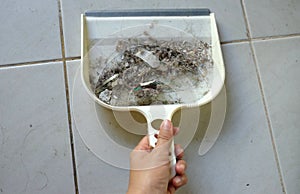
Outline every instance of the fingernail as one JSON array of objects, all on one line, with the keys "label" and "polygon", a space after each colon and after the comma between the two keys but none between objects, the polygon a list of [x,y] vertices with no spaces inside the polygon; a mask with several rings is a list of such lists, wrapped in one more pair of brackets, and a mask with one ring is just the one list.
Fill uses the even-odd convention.
[{"label": "fingernail", "polygon": [[181,179],[179,177],[175,177],[174,180],[177,185],[181,183]]},{"label": "fingernail", "polygon": [[161,125],[161,129],[165,130],[169,130],[171,127],[171,121],[166,119],[166,120],[163,121]]}]

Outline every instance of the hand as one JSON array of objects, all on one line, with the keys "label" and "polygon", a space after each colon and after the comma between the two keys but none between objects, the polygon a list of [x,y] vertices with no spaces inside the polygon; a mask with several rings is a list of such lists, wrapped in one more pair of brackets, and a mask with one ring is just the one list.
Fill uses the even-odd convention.
[{"label": "hand", "polygon": [[177,189],[187,183],[187,177],[185,173],[186,167],[186,162],[182,160],[183,156],[183,149],[179,145],[175,145],[175,153],[178,159],[175,168],[176,172],[176,176],[169,180],[170,175],[170,171],[169,150],[172,140],[173,136],[178,133],[179,129],[173,126],[170,120],[165,120],[160,127],[160,131],[158,136],[156,136],[158,139],[156,147],[152,150],[149,144],[149,139],[146,135],[135,148],[132,152],[130,158],[130,163],[131,167],[129,185],[127,194],[149,194],[147,193],[156,194],[174,194]]}]

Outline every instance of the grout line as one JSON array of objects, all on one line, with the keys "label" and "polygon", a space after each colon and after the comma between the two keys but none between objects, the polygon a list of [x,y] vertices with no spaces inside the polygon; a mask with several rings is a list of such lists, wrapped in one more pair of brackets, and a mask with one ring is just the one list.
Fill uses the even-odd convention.
[{"label": "grout line", "polygon": [[75,57],[66,57],[65,60],[67,61],[80,60],[81,58],[81,56],[77,56]]},{"label": "grout line", "polygon": [[36,61],[26,62],[16,63],[6,64],[0,65],[0,68],[12,67],[19,66],[33,65],[38,64],[44,63],[57,62],[61,62],[64,60],[61,58],[57,58],[59,59],[52,59],[46,60]]},{"label": "grout line", "polygon": [[64,57],[64,59],[62,58],[53,59],[45,60],[34,61],[24,62],[16,63],[6,64],[0,65],[0,68],[15,67],[30,65],[40,64],[44,63],[59,62],[63,62],[64,60],[67,61],[79,60],[82,58],[79,56],[75,56],[77,57]]},{"label": "grout line", "polygon": [[222,40],[221,45],[231,44],[240,43],[245,43],[249,42],[249,39],[240,39],[242,40],[237,40],[227,41],[223,41]]},{"label": "grout line", "polygon": [[249,24],[247,18],[246,11],[245,7],[244,2],[243,0],[240,0],[242,10],[243,14],[244,22],[245,22],[246,34],[247,38],[249,41],[250,43],[251,41],[251,36],[252,38],[250,31]]},{"label": "grout line", "polygon": [[300,33],[293,33],[295,34],[280,35],[268,36],[264,37],[260,37],[252,38],[253,41],[264,41],[273,40],[282,39],[289,38],[300,37]]},{"label": "grout line", "polygon": [[244,0],[240,0],[244,17],[245,23],[246,25],[247,35],[250,41],[250,47],[253,60],[253,61],[255,65],[256,73],[258,81],[259,88],[260,90],[266,118],[267,119],[268,129],[271,138],[272,146],[273,150],[277,167],[277,169],[279,176],[281,186],[282,190],[283,193],[286,194],[286,191],[284,183],[283,177],[278,154],[276,147],[276,143],[274,137],[272,126],[270,118],[269,111],[267,107],[267,104],[262,82],[261,77],[259,70],[257,59],[255,52],[255,51],[252,40],[256,40],[255,39],[251,39],[252,35],[250,30],[250,26],[249,22],[247,18],[246,10]]},{"label": "grout line", "polygon": [[[246,29],[247,37],[249,38],[245,39],[235,40],[227,41],[223,41],[222,40],[221,45],[231,44],[242,43],[246,43],[251,41],[253,42],[262,41],[279,40],[289,38],[295,38],[300,37],[300,33],[291,34],[281,35],[267,36],[263,37],[259,37],[251,38],[249,29],[247,27]],[[244,13],[244,18],[246,17]],[[247,22],[245,19],[245,23]]]},{"label": "grout line", "polygon": [[76,163],[75,152],[73,135],[72,126],[71,110],[70,105],[70,99],[69,92],[68,79],[67,68],[65,54],[65,47],[64,40],[63,25],[61,9],[62,10],[61,4],[61,0],[57,0],[59,13],[59,22],[60,32],[61,46],[63,65],[64,73],[64,77],[66,93],[67,108],[68,116],[69,131],[70,141],[71,152],[73,169],[74,179],[75,193],[77,194],[79,193],[78,186],[77,171],[76,167]]}]

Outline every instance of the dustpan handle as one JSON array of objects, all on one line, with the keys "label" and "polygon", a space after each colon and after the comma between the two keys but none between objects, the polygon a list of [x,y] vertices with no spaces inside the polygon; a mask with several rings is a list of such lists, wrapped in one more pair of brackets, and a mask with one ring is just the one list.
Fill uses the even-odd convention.
[{"label": "dustpan handle", "polygon": [[[174,142],[174,138],[172,138],[172,140],[169,151],[172,154],[169,157],[171,173],[170,174],[170,179],[174,177],[176,174],[175,166],[176,164],[176,158]],[[154,136],[154,134],[149,134],[149,142],[151,142],[152,142],[152,146],[151,143],[149,144],[153,147],[155,147],[155,144],[157,141],[157,140]],[[151,123],[147,122],[148,124],[148,132],[151,131],[155,131],[153,130],[158,131],[152,127]],[[157,135],[160,132],[156,132]],[[153,146],[153,142],[155,142],[154,145]]]},{"label": "dustpan handle", "polygon": [[[147,122],[147,126],[149,138],[149,142],[150,146],[155,147],[156,145],[157,139],[155,138],[155,134],[159,134],[159,131],[152,126],[152,122],[159,119],[160,120],[164,120],[166,119],[171,120],[173,113],[181,106],[175,105],[171,105],[163,106],[160,105],[156,106],[152,106],[140,107],[139,110],[141,112],[145,115]],[[174,177],[176,174],[175,166],[176,164],[176,157],[174,143],[174,138],[172,138],[171,146],[169,152],[172,154],[169,156],[170,166],[171,170],[170,179]]]}]

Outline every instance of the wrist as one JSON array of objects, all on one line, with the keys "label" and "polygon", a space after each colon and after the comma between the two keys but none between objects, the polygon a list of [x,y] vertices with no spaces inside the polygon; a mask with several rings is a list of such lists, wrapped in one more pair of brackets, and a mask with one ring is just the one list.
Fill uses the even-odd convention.
[{"label": "wrist", "polygon": [[150,192],[146,190],[148,189],[137,187],[131,186],[130,185],[126,194],[147,194]]},{"label": "wrist", "polygon": [[154,187],[150,188],[134,186],[133,185],[129,185],[128,190],[126,194],[163,194],[167,193],[167,190],[163,189],[156,188]]}]

